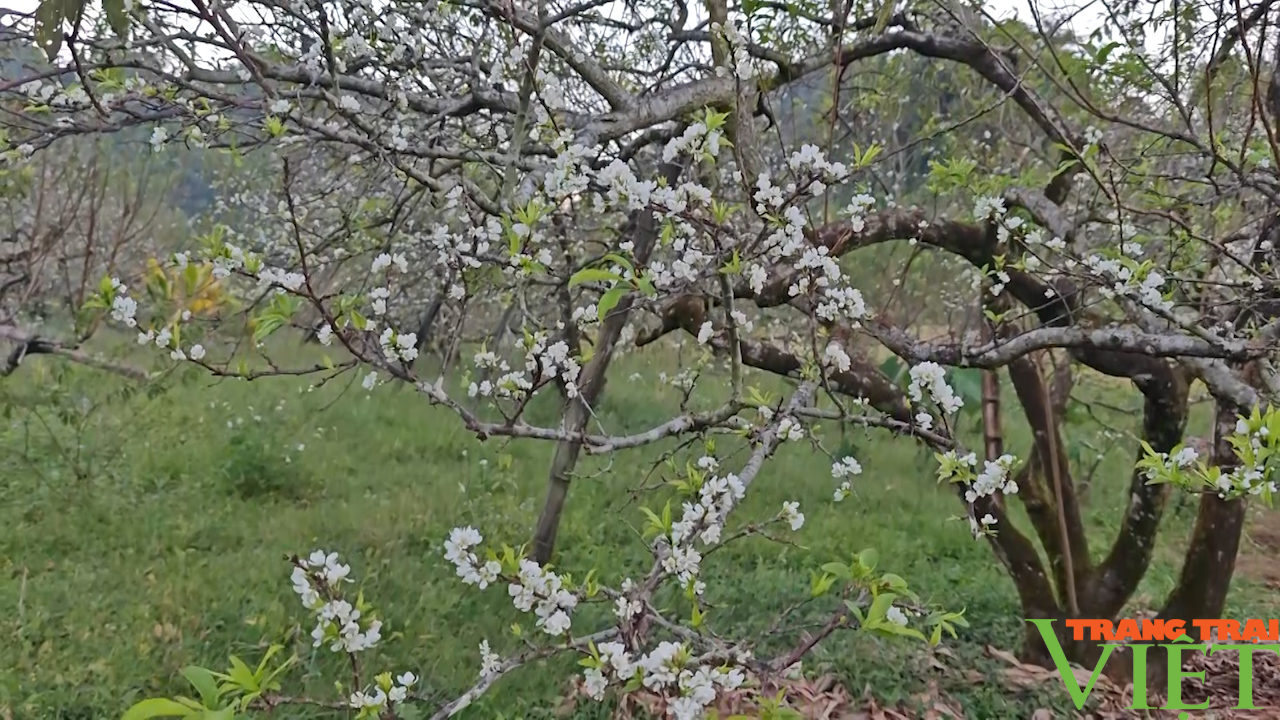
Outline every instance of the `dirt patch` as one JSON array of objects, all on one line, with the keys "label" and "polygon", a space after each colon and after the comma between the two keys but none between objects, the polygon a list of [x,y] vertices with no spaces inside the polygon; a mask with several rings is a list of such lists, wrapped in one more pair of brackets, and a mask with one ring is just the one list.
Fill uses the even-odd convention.
[{"label": "dirt patch", "polygon": [[1252,518],[1245,531],[1245,538],[1237,562],[1237,572],[1242,576],[1276,589],[1280,589],[1280,512],[1264,510]]},{"label": "dirt patch", "polygon": [[[1206,656],[1198,653],[1187,660],[1183,670],[1191,672],[1204,671],[1206,680],[1184,678],[1182,697],[1184,704],[1199,704],[1209,700],[1207,712],[1201,709],[1195,717],[1208,717],[1217,720],[1259,720],[1280,718],[1280,657],[1272,653],[1257,653],[1253,655],[1253,703],[1256,709],[1246,710],[1235,709],[1239,699],[1239,660],[1236,652]],[[1140,711],[1132,709],[1132,685],[1121,688],[1104,677],[1099,677],[1090,698],[1097,706],[1090,712],[1071,716],[1083,720],[1125,720],[1140,718],[1171,720],[1179,716],[1179,711],[1155,710]],[[1011,654],[988,646],[988,655],[1008,665],[998,673],[1003,684],[1013,692],[1043,685],[1061,685],[1062,679],[1057,671],[1021,663]],[[1084,687],[1089,682],[1091,671],[1073,667],[1079,686]],[[1036,720],[1058,717],[1050,710],[1039,710],[1035,716]],[[1150,704],[1158,706],[1162,702],[1151,693]]]}]

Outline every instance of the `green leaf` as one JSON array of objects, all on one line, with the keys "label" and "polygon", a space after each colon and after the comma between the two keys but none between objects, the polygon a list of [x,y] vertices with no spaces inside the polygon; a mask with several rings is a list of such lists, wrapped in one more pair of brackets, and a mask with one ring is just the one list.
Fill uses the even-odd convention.
[{"label": "green leaf", "polygon": [[266,314],[259,317],[255,323],[253,336],[255,341],[261,341],[283,327],[285,323],[285,319],[277,315],[271,314]]},{"label": "green leaf", "polygon": [[232,666],[228,674],[231,679],[239,686],[248,691],[254,691],[258,689],[257,680],[253,671],[239,658],[235,656],[230,656],[230,662]]},{"label": "green leaf", "polygon": [[647,297],[651,298],[656,297],[657,292],[650,277],[646,274],[637,279],[637,286]]},{"label": "green leaf", "polygon": [[874,570],[878,562],[878,551],[873,548],[866,548],[858,554],[857,559],[861,566],[868,571]]},{"label": "green leaf", "polygon": [[603,321],[609,312],[616,307],[629,288],[619,285],[614,287],[603,295],[598,302],[598,318]]},{"label": "green leaf", "polygon": [[206,708],[213,709],[217,707],[220,694],[215,677],[211,671],[197,666],[188,666],[181,671],[183,675],[199,693],[202,701]]},{"label": "green leaf", "polygon": [[811,593],[812,597],[819,597],[826,594],[835,583],[836,577],[829,573],[824,573],[821,575],[814,573],[811,576]]},{"label": "green leaf", "polygon": [[124,0],[102,0],[102,7],[108,23],[114,32],[122,38],[126,38],[129,27],[129,19],[124,7]]},{"label": "green leaf", "polygon": [[842,563],[836,562],[828,562],[821,566],[822,571],[839,578],[847,578],[851,577],[851,572],[849,567]]},{"label": "green leaf", "polygon": [[1119,41],[1112,41],[1100,48],[1095,55],[1095,62],[1099,65],[1104,65],[1112,52],[1120,46]]},{"label": "green leaf", "polygon": [[173,700],[162,698],[154,698],[139,702],[133,706],[123,715],[122,720],[149,720],[153,718],[180,717],[191,717],[195,711]]},{"label": "green leaf", "polygon": [[897,596],[892,593],[884,593],[875,598],[867,613],[866,624],[872,626],[877,626],[886,618],[888,610]]},{"label": "green leaf", "polygon": [[882,576],[881,581],[890,589],[896,591],[905,591],[908,586],[906,580],[895,574],[887,573]]},{"label": "green leaf", "polygon": [[630,260],[624,256],[616,253],[609,253],[604,256],[604,259],[614,262],[633,274],[634,274],[634,267]]},{"label": "green leaf", "polygon": [[51,61],[55,59],[62,46],[63,36],[63,23],[67,19],[64,13],[62,0],[43,0],[37,9],[35,15],[35,39]]},{"label": "green leaf", "polygon": [[846,607],[861,625],[864,621],[864,616],[858,605],[853,600],[847,599],[844,602]]},{"label": "green leaf", "polygon": [[568,284],[569,288],[573,288],[579,285],[590,282],[618,282],[622,281],[622,277],[618,274],[612,271],[599,268],[585,268],[575,273],[570,279]]},{"label": "green leaf", "polygon": [[922,640],[926,640],[925,636],[918,630],[904,626],[891,622],[886,622],[876,627],[876,629],[882,632],[890,634],[906,636]]}]

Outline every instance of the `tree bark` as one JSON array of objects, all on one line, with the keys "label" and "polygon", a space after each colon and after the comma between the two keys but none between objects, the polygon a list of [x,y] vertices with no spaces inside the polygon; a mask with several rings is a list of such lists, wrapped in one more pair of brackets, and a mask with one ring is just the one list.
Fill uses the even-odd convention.
[{"label": "tree bark", "polygon": [[[1169,493],[1168,485],[1149,485],[1144,474],[1135,469],[1130,479],[1130,501],[1120,529],[1108,555],[1093,576],[1086,598],[1085,606],[1092,617],[1112,617],[1119,612],[1137,587],[1149,566]],[[1162,376],[1145,382],[1140,387],[1144,394],[1143,439],[1157,452],[1168,453],[1183,439],[1188,415],[1188,384],[1182,374],[1167,367]],[[1143,456],[1141,448],[1135,461]]]},{"label": "tree bark", "polygon": [[[579,396],[568,401],[563,417],[562,428],[569,433],[579,434],[584,430],[590,417],[590,409],[600,394],[617,341],[629,318],[634,298],[628,293],[603,320],[597,337],[595,353],[579,377]],[[557,444],[549,474],[547,494],[534,536],[534,560],[544,566],[552,557],[561,516],[567,499],[570,478],[581,451],[581,443],[577,441],[562,441]],[[631,231],[622,235],[633,239],[637,269],[645,266],[658,236],[660,225],[651,211],[640,210],[633,215],[629,223]],[[669,184],[675,184],[684,167],[676,163],[664,163],[659,171]]]},{"label": "tree bark", "polygon": [[[1204,493],[1201,498],[1199,509],[1178,581],[1158,616],[1162,619],[1179,619],[1185,622],[1189,634],[1198,640],[1192,625],[1194,619],[1217,618],[1222,614],[1233,575],[1247,508],[1245,499],[1223,500],[1213,493]],[[1240,464],[1226,438],[1233,432],[1236,419],[1235,408],[1219,403],[1215,425],[1213,464],[1228,472]],[[1148,659],[1148,688],[1163,688],[1167,666],[1164,652],[1151,652]]]}]

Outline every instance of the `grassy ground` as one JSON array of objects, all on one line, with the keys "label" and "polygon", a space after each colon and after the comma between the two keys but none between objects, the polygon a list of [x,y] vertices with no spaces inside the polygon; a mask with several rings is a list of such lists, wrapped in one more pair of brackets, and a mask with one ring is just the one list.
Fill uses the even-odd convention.
[{"label": "grassy ground", "polygon": [[[100,374],[33,362],[0,383],[0,584],[0,718],[109,719],[139,697],[181,690],[176,671],[188,663],[220,666],[230,652],[254,659],[266,644],[310,631],[289,587],[285,554],[321,547],[342,552],[388,620],[390,635],[374,657],[384,667],[415,670],[443,692],[466,686],[478,672],[478,641],[487,637],[499,653],[514,647],[504,630],[515,618],[503,589],[479,593],[458,583],[441,557],[440,543],[453,525],[473,524],[490,540],[523,543],[539,509],[551,447],[541,442],[477,442],[449,415],[406,390],[383,386],[371,394],[338,383],[309,391],[305,379],[216,382],[192,371],[161,394],[131,393]],[[1064,697],[1052,687],[1035,696],[1009,694],[996,683],[974,684],[964,671],[991,669],[984,646],[1016,647],[1021,628],[1015,596],[985,544],[970,539],[952,492],[935,485],[930,457],[907,443],[826,429],[828,447],[849,443],[866,468],[855,497],[833,505],[829,461],[808,449],[792,445],[767,466],[742,512],[755,517],[772,515],[785,499],[799,499],[808,520],[796,549],[746,542],[707,561],[705,567],[718,626],[757,627],[806,591],[811,568],[870,546],[879,550],[882,568],[901,574],[925,595],[966,612],[973,625],[944,657],[931,657],[917,646],[852,635],[823,644],[805,668],[834,672],[857,695],[867,686],[883,701],[907,703],[930,682],[962,703],[971,718],[1027,718],[1035,707],[1063,707]],[[586,461],[574,486],[559,540],[560,566],[581,571],[595,566],[609,582],[639,567],[645,551],[636,538],[641,519],[633,494],[663,448]],[[680,402],[678,389],[626,378],[656,361],[628,355],[614,375],[599,413],[612,430],[640,430],[662,420]],[[570,669],[568,665],[529,668],[509,678],[466,717],[548,717]],[[1132,444],[1123,443],[1103,461],[1089,494],[1087,521],[1099,540],[1113,536],[1125,498]],[[1167,519],[1157,562],[1140,589],[1140,602],[1168,592],[1191,521],[1191,512]],[[340,676],[336,660],[298,643],[303,662],[292,678],[316,690]],[[1243,577],[1230,596],[1232,616],[1273,611],[1267,589]],[[1132,431],[1138,418],[1111,412],[1119,428]],[[1132,407],[1135,398],[1108,389],[1111,402]],[[540,422],[552,423],[551,406],[534,408]],[[1009,449],[1024,448],[1014,430]]]}]

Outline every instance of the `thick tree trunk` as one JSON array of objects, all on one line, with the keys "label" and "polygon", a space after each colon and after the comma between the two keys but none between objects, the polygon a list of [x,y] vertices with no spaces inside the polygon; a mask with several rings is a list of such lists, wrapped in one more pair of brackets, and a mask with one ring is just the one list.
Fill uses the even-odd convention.
[{"label": "thick tree trunk", "polygon": [[[1075,591],[1085,586],[1090,569],[1090,554],[1061,433],[1061,417],[1053,415],[1053,401],[1043,378],[1031,357],[1022,357],[1010,364],[1009,373],[1027,422],[1033,433],[1033,447],[1019,481],[1026,481],[1019,494],[1048,556],[1060,599],[1076,595]],[[1068,582],[1074,590],[1068,594]]]},{"label": "thick tree trunk", "polygon": [[[1148,484],[1145,475],[1135,469],[1130,480],[1130,501],[1120,529],[1108,555],[1099,566],[1090,583],[1085,614],[1094,617],[1112,617],[1121,610],[1137,587],[1149,566],[1169,493],[1169,486]],[[1140,385],[1145,397],[1142,438],[1157,452],[1168,453],[1183,439],[1188,415],[1188,384],[1182,373],[1168,368],[1165,373],[1148,378]]]},{"label": "thick tree trunk", "polygon": [[[1224,609],[1234,570],[1246,513],[1246,500],[1222,500],[1213,492],[1202,495],[1196,520],[1177,584],[1168,597],[1159,619],[1182,619],[1194,640],[1200,639],[1192,624],[1192,620],[1218,618]],[[1235,408],[1219,404],[1215,425],[1213,463],[1227,473],[1239,464],[1227,438],[1233,431],[1236,420]],[[1148,658],[1148,689],[1164,692],[1167,665],[1166,654],[1153,647]]]}]

